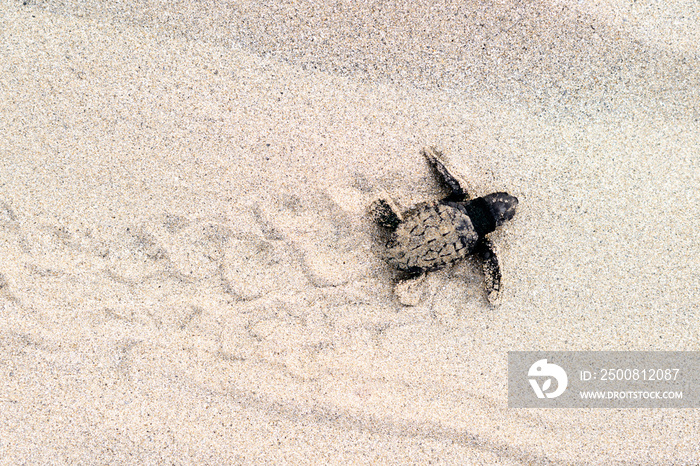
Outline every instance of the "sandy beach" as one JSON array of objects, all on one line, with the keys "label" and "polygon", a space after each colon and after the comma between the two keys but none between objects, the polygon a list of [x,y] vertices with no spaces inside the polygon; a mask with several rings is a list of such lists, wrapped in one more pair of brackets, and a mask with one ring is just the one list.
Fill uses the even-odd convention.
[{"label": "sandy beach", "polygon": [[[391,2],[318,4],[314,2],[82,2],[1,0],[0,17],[0,463],[9,464],[700,464],[700,412],[696,409],[508,409],[507,351],[542,350],[700,350],[700,11],[696,3],[558,2]],[[398,274],[382,260],[377,230],[366,209],[382,191],[404,208],[444,195],[419,150],[428,144],[440,148],[477,195],[506,190],[520,199],[516,218],[493,234],[504,276],[501,306],[489,306],[478,261],[472,259],[428,275],[420,304],[402,307],[393,292]]]}]

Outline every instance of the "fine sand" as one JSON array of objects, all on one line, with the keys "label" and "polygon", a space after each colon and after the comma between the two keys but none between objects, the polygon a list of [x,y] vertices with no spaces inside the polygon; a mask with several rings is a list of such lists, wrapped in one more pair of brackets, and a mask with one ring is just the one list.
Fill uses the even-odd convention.
[{"label": "fine sand", "polygon": [[[2,0],[0,17],[0,461],[5,464],[695,464],[700,462],[700,410],[520,410],[507,408],[507,352],[515,350],[700,350],[700,59],[698,2],[341,2],[154,2]],[[501,307],[488,306],[478,263],[472,261],[429,275],[420,305],[402,307],[392,293],[396,275],[381,259],[377,230],[366,214],[367,205],[383,190],[404,207],[440,196],[440,188],[419,152],[424,145],[437,145],[478,195],[505,190],[521,199],[515,219],[493,235],[505,276]]]}]

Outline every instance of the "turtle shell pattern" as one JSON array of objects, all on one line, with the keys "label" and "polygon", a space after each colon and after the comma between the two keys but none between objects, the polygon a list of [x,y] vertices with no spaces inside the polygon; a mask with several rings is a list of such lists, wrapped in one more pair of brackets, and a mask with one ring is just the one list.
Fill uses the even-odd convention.
[{"label": "turtle shell pattern", "polygon": [[444,267],[463,258],[470,253],[479,239],[470,219],[465,212],[455,206],[438,202],[419,204],[414,208],[406,213],[403,220],[392,234],[387,243],[387,261],[398,269],[415,272],[436,270]]}]

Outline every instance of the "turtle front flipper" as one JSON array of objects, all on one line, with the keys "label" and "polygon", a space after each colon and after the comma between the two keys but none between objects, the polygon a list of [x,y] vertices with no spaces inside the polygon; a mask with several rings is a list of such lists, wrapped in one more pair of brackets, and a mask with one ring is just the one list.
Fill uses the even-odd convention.
[{"label": "turtle front flipper", "polygon": [[466,188],[466,184],[455,175],[450,172],[445,163],[443,154],[435,149],[435,147],[427,147],[422,150],[422,153],[438,173],[442,181],[447,187],[449,189],[450,193],[446,200],[457,202],[468,200],[470,197]]},{"label": "turtle front flipper", "polygon": [[496,253],[490,240],[483,238],[476,245],[474,252],[483,262],[483,268],[487,293],[489,302],[494,306],[500,304],[501,279],[502,277]]},{"label": "turtle front flipper", "polygon": [[373,219],[381,226],[390,230],[394,230],[403,219],[396,206],[389,198],[380,197],[373,202],[369,207],[369,212]]}]

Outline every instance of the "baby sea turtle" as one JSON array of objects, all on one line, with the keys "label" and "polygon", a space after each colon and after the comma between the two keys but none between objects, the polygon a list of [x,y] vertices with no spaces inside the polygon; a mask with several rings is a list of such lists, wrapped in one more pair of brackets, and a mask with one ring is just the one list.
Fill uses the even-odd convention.
[{"label": "baby sea turtle", "polygon": [[501,274],[497,257],[487,235],[514,216],[519,199],[504,192],[498,192],[471,199],[465,188],[465,184],[447,169],[442,154],[433,147],[423,148],[423,153],[449,191],[449,195],[438,201],[420,203],[403,214],[399,213],[394,203],[389,198],[379,198],[371,204],[370,211],[378,224],[391,232],[387,245],[386,261],[398,269],[407,273],[407,279],[396,286],[396,293],[401,303],[407,305],[418,304],[420,293],[415,288],[424,279],[426,272],[441,269],[458,261],[471,254],[478,256],[483,261],[488,297],[491,304],[497,304],[500,295]]}]

